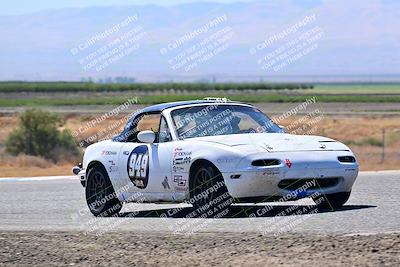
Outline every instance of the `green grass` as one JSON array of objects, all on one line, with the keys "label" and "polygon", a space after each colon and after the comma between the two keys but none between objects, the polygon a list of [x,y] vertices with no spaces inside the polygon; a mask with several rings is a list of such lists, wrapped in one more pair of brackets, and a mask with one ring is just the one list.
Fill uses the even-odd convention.
[{"label": "green grass", "polygon": [[[127,101],[127,97],[93,97],[91,98],[71,98],[33,99],[0,99],[0,106],[3,107],[28,106],[52,106],[65,105],[69,106],[82,105],[116,105],[121,104]],[[314,95],[303,95],[299,96],[271,94],[259,95],[248,95],[213,95],[216,97],[226,97],[232,100],[253,103],[274,102],[278,103],[301,102],[305,101]],[[355,95],[350,95],[346,96],[340,95],[324,95],[320,96],[316,96],[316,102],[351,102],[355,103],[360,102],[370,102],[393,103],[400,102],[400,95],[396,96],[369,96],[363,95],[359,96]],[[138,104],[152,104],[186,100],[203,99],[206,95],[197,95],[156,95],[138,96]]]},{"label": "green grass", "polygon": [[[104,84],[73,82],[0,82],[0,93],[6,93],[13,92],[12,96],[8,97],[4,94],[4,98],[0,100],[0,107],[30,106],[85,105],[117,105],[125,102],[128,96],[138,97],[140,104],[151,104],[184,100],[201,99],[210,95],[207,91],[219,91],[215,97],[226,97],[232,100],[254,103],[267,102],[285,103],[290,102],[302,102],[311,97],[316,96],[318,102],[348,102],[352,103],[363,102],[388,103],[400,103],[400,84],[317,84],[316,86],[304,84],[242,83],[218,83],[214,84],[200,83],[160,83],[146,84],[142,83],[128,84]],[[85,92],[83,97],[59,98],[58,92],[70,93]],[[228,90],[247,90],[267,90],[263,94],[239,93]],[[19,98],[19,92],[33,92],[32,98]],[[115,97],[101,96],[102,92],[118,92]],[[35,92],[41,92],[41,98],[35,98]],[[179,91],[190,92],[180,96]]]},{"label": "green grass", "polygon": [[[311,93],[320,94],[400,94],[400,84],[395,83],[391,83],[361,84],[355,84],[348,83],[350,84],[316,84]],[[307,93],[307,91],[303,91],[301,92]]]},{"label": "green grass", "polygon": [[360,146],[369,145],[373,146],[382,147],[383,145],[383,144],[382,140],[380,140],[373,138],[366,138],[361,140],[355,141],[349,140],[351,141],[346,141],[344,142],[348,145],[355,145]]},{"label": "green grass", "polygon": [[285,83],[145,83],[123,84],[102,84],[94,83],[72,82],[0,82],[0,92],[121,92],[125,91],[140,92],[154,92],[176,90],[197,92],[215,90],[219,91],[238,90],[295,90],[312,89],[314,85],[307,84]]}]

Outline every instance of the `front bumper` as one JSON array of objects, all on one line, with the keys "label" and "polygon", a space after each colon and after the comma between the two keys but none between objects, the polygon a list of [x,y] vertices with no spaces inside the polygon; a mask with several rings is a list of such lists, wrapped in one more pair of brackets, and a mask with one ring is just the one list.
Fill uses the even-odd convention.
[{"label": "front bumper", "polygon": [[222,173],[228,190],[231,196],[238,199],[249,198],[264,198],[266,201],[286,196],[291,194],[296,199],[308,197],[317,192],[325,194],[331,194],[341,192],[350,192],[353,185],[358,174],[358,163],[343,163],[332,161],[328,162],[324,161],[317,157],[308,155],[297,158],[293,157],[292,166],[287,166],[284,162],[277,166],[257,167]]}]

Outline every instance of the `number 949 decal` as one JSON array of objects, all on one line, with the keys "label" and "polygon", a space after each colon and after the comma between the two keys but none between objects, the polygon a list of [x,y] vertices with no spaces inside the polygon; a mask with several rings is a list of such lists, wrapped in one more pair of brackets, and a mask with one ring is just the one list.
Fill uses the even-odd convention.
[{"label": "number 949 decal", "polygon": [[128,159],[127,169],[128,175],[133,184],[138,188],[143,189],[147,187],[149,174],[149,153],[147,145],[143,145],[135,148],[131,153]]}]

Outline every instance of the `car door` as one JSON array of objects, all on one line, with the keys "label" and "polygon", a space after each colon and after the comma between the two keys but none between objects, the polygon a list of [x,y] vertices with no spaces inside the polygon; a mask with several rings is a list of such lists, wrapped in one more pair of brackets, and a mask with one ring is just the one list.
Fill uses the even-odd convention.
[{"label": "car door", "polygon": [[128,142],[123,144],[120,153],[119,163],[121,164],[120,168],[120,176],[123,183],[127,185],[129,193],[141,193],[133,195],[136,197],[143,197],[148,201],[174,201],[173,189],[171,185],[171,171],[172,145],[165,133],[160,134],[160,125],[164,128],[165,118],[159,114],[146,114],[139,119],[135,129],[132,131],[136,136],[139,131],[150,130],[156,133],[156,138],[155,142],[151,144],[147,143],[140,143],[135,136],[128,138]]}]

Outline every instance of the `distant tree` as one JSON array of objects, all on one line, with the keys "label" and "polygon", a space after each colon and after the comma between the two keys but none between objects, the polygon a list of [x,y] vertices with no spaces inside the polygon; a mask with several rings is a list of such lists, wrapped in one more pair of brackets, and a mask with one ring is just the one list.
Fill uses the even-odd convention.
[{"label": "distant tree", "polygon": [[63,120],[55,114],[37,109],[29,109],[20,114],[18,125],[9,135],[6,141],[6,152],[16,156],[21,153],[29,155],[38,156],[53,160],[55,162],[60,160],[64,157],[73,156],[77,156],[79,151],[71,134],[67,129],[60,131],[59,128],[64,125]]},{"label": "distant tree", "polygon": [[89,76],[90,77],[82,77],[80,80],[81,82],[86,83],[93,83],[93,78]]},{"label": "distant tree", "polygon": [[136,82],[135,78],[126,76],[118,76],[114,78],[113,79],[113,83],[120,84],[131,84]]}]

